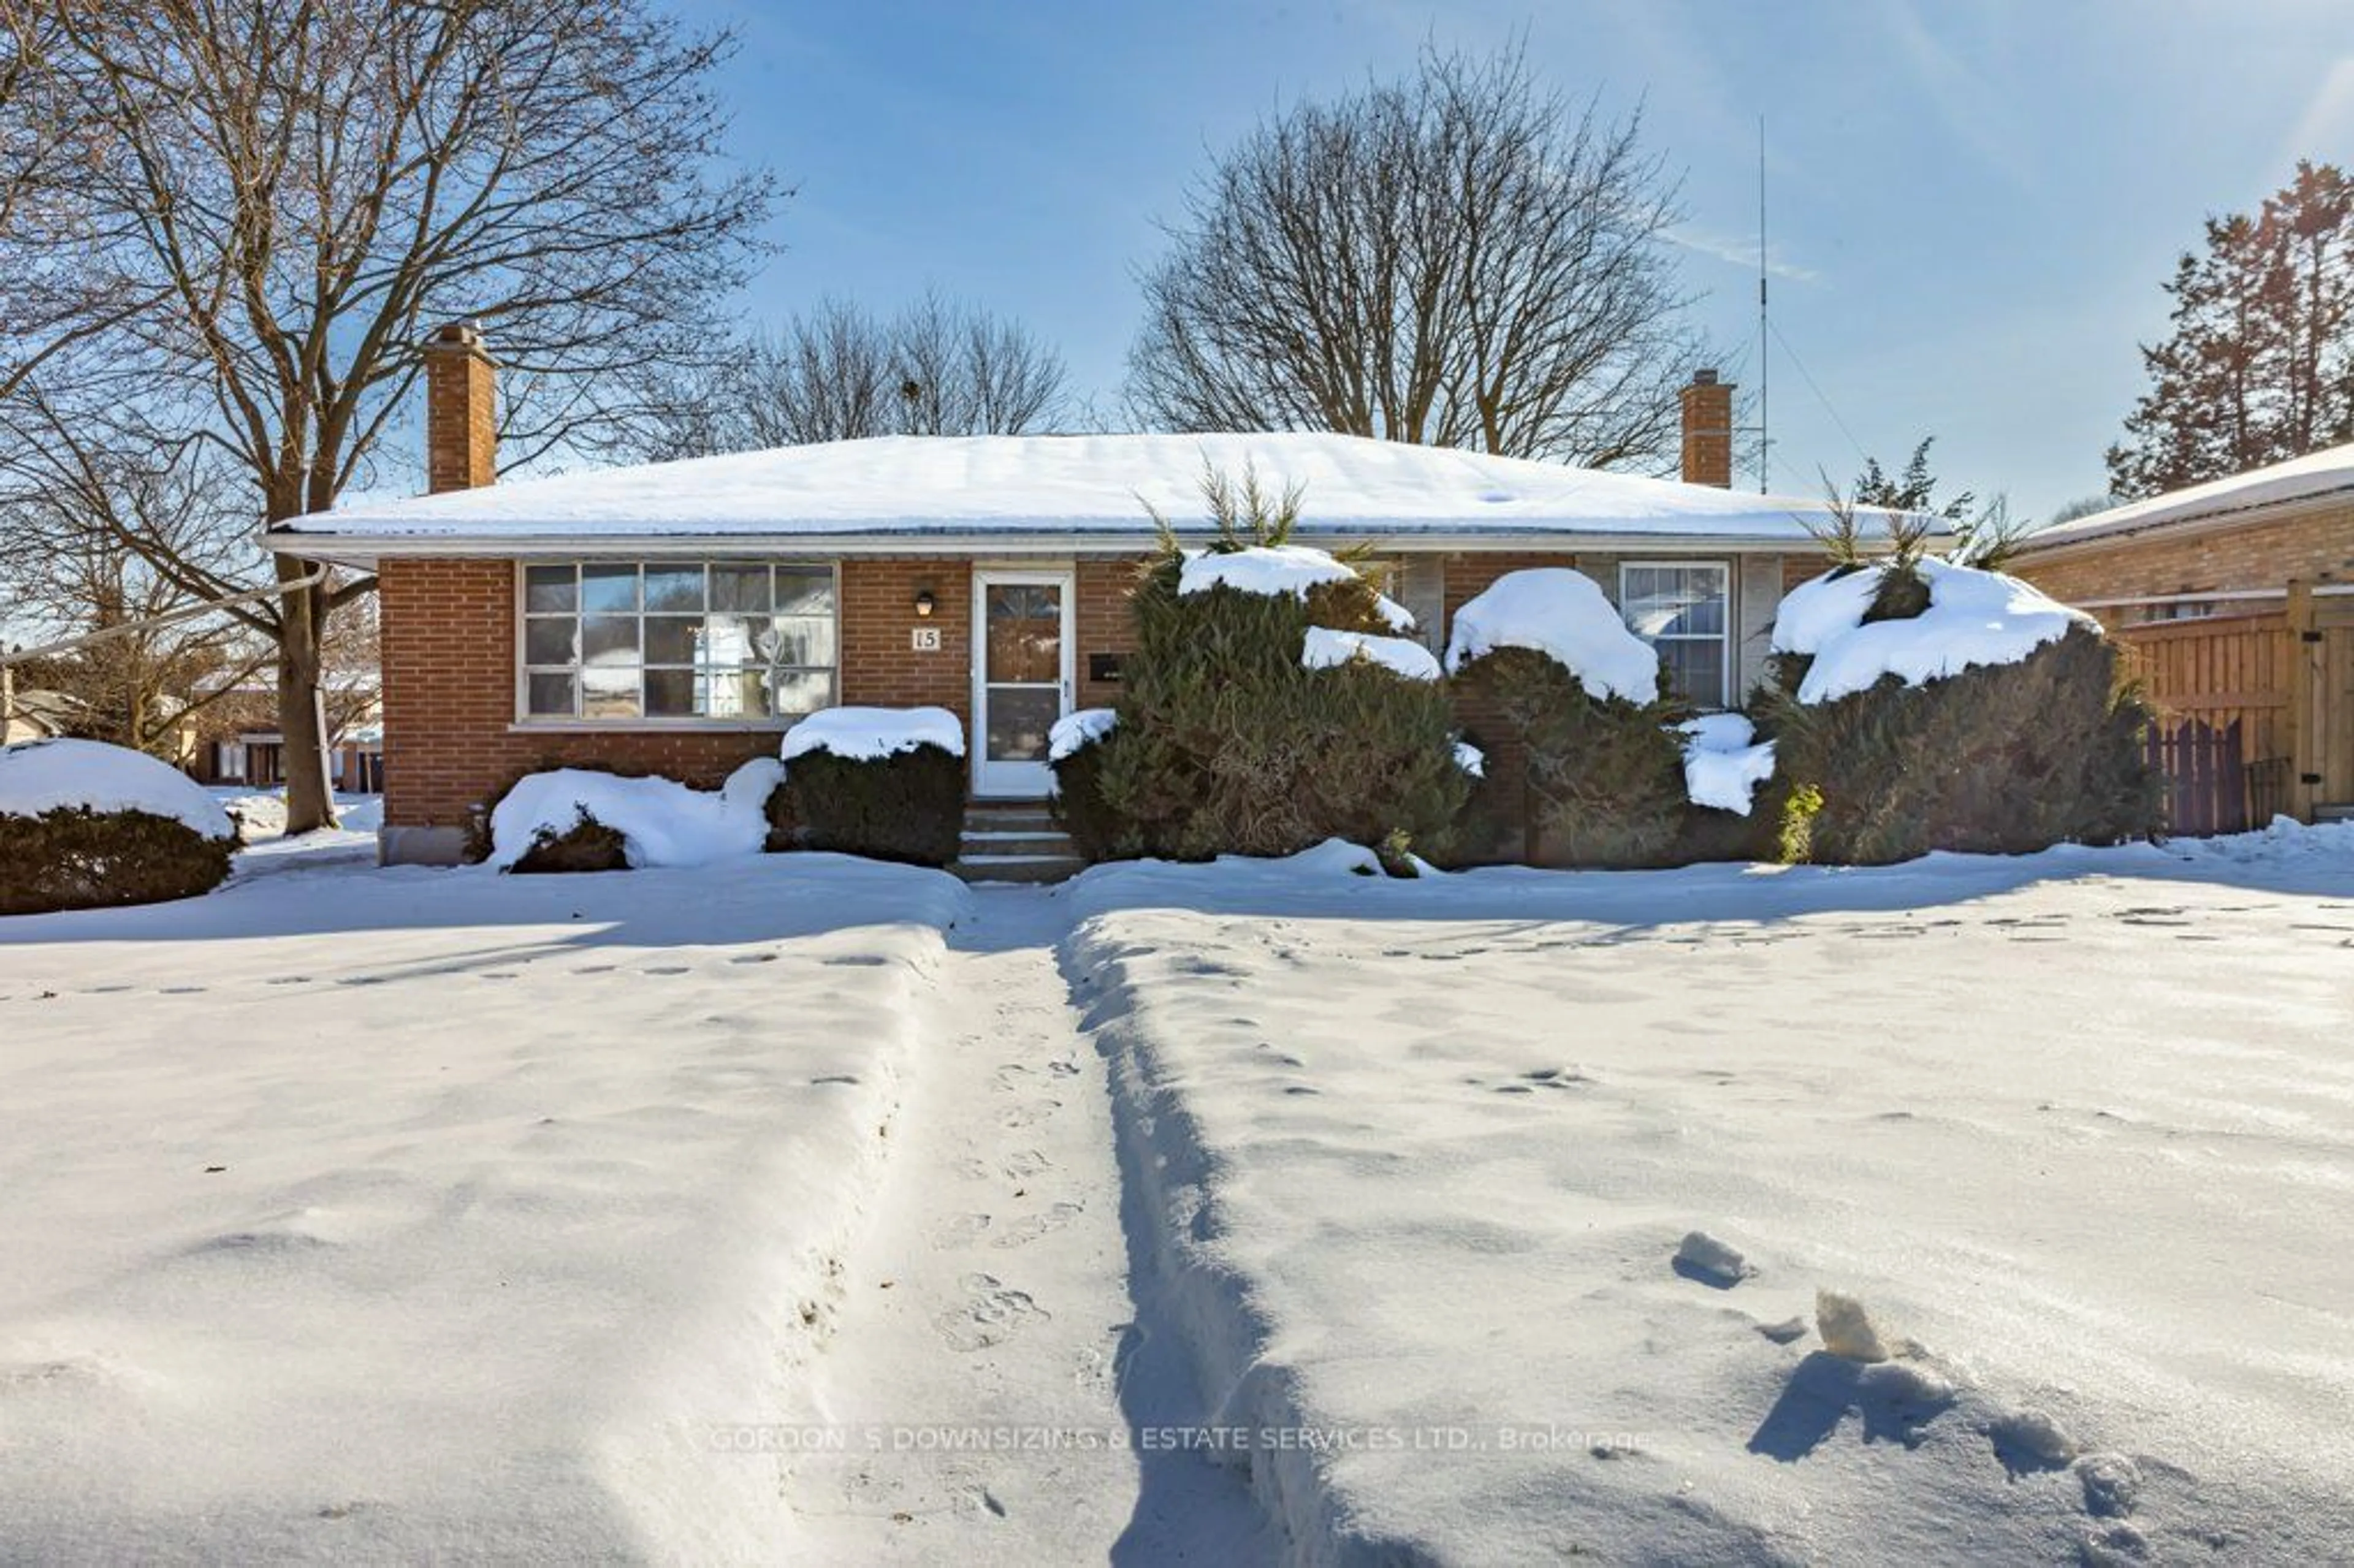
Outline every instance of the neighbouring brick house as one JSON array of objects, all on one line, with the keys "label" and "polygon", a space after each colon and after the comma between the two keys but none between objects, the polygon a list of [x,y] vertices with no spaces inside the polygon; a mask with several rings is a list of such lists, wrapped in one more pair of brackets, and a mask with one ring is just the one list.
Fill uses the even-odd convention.
[{"label": "neighbouring brick house", "polygon": [[2281,810],[2308,820],[2354,808],[2354,444],[2097,513],[2043,531],[2027,540],[2009,569],[2057,598],[2094,613],[2133,651],[2137,673],[2165,719],[2161,759],[2177,777],[2179,809],[2194,783],[2220,804],[2213,824],[2228,826]]},{"label": "neighbouring brick house", "polygon": [[1684,392],[1685,483],[1344,437],[1302,434],[896,438],[783,449],[493,485],[493,360],[471,328],[445,328],[429,347],[428,403],[429,495],[291,519],[268,536],[281,553],[376,570],[380,588],[387,861],[455,859],[471,816],[522,772],[569,763],[630,767],[708,786],[749,757],[772,753],[795,717],[828,705],[942,705],[966,723],[976,799],[1037,799],[1046,794],[1045,731],[1066,710],[1110,704],[1131,635],[1126,597],[1157,535],[1148,502],[1187,535],[1201,527],[1204,466],[1304,492],[1299,543],[1365,546],[1436,647],[1458,607],[1507,570],[1568,566],[1593,575],[1697,703],[1731,704],[1762,672],[1771,619],[1787,588],[1824,565],[1806,524],[1823,520],[1820,503],[1731,493],[1732,387],[1705,372]]}]

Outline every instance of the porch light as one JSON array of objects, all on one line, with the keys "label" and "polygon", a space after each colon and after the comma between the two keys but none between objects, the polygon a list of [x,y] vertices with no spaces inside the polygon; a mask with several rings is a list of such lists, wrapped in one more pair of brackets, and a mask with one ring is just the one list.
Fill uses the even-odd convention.
[{"label": "porch light", "polygon": [[928,619],[933,615],[937,602],[933,591],[928,588],[921,588],[917,593],[914,599],[915,612],[919,619]]}]

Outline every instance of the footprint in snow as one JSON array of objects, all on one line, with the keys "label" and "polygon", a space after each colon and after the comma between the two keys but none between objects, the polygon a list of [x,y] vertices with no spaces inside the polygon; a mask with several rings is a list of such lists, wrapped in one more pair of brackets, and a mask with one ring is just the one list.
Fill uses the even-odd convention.
[{"label": "footprint in snow", "polygon": [[647,968],[640,972],[650,975],[669,976],[688,973],[688,966],[675,965],[673,966],[655,966]]},{"label": "footprint in snow", "polygon": [[940,1244],[947,1246],[966,1246],[976,1245],[981,1236],[992,1224],[992,1217],[989,1213],[974,1212],[954,1215],[942,1225],[939,1234]]},{"label": "footprint in snow", "polygon": [[1000,1119],[1002,1127],[1016,1130],[1031,1127],[1044,1120],[1061,1106],[1058,1100],[1048,1099],[1031,1105],[1016,1107],[1005,1112]]},{"label": "footprint in snow", "polygon": [[1057,1202],[1040,1213],[1027,1217],[1010,1225],[991,1243],[997,1248],[1009,1248],[1023,1245],[1066,1226],[1084,1212],[1083,1204],[1067,1202]]},{"label": "footprint in snow", "polygon": [[1019,1181],[1037,1175],[1052,1168],[1052,1161],[1038,1150],[1022,1150],[1009,1157],[1000,1167],[1001,1173],[1009,1179]]},{"label": "footprint in snow", "polygon": [[935,1322],[950,1349],[967,1352],[986,1349],[1003,1341],[1033,1319],[1050,1317],[1027,1293],[1007,1287],[996,1277],[981,1272],[966,1276],[961,1283],[968,1296],[963,1303],[942,1313]]}]

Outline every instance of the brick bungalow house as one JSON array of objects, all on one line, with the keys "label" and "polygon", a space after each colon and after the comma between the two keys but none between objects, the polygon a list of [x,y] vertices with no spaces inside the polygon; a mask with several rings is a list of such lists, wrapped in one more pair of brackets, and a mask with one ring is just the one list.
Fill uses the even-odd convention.
[{"label": "brick bungalow house", "polygon": [[1821,503],[1732,493],[1732,387],[1705,371],[1684,392],[1683,483],[1323,434],[895,438],[792,448],[493,484],[493,362],[471,327],[437,334],[428,361],[429,495],[362,503],[281,524],[265,543],[287,555],[375,570],[380,582],[387,862],[455,860],[471,814],[522,772],[568,763],[625,765],[708,786],[748,758],[771,753],[796,717],[829,705],[941,705],[966,723],[976,800],[1036,800],[1046,794],[1045,731],[1065,711],[1110,704],[1131,634],[1125,599],[1156,537],[1148,501],[1180,528],[1201,524],[1204,466],[1304,488],[1300,543],[1373,546],[1391,588],[1440,647],[1452,611],[1505,571],[1538,565],[1575,567],[1598,580],[1695,702],[1731,703],[1760,674],[1780,597],[1825,564],[1805,524],[1823,518]]},{"label": "brick bungalow house", "polygon": [[2097,614],[2132,651],[2146,689],[2167,719],[2160,760],[2177,779],[2178,815],[2211,796],[2217,810],[2198,826],[2231,827],[2282,810],[2308,821],[2354,810],[2354,444],[2097,513],[2035,534],[2008,568],[2055,597]]}]

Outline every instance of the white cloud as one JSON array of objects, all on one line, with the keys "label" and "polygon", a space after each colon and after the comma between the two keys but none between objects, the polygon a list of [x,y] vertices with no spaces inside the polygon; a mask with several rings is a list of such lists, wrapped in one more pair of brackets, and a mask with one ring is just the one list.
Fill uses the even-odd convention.
[{"label": "white cloud", "polygon": [[[1731,237],[1686,226],[1665,232],[1663,238],[1679,248],[1747,270],[1755,270],[1759,260],[1756,236]],[[1814,282],[1821,277],[1818,270],[1783,260],[1776,248],[1768,245],[1765,267],[1769,276],[1797,282]]]}]

